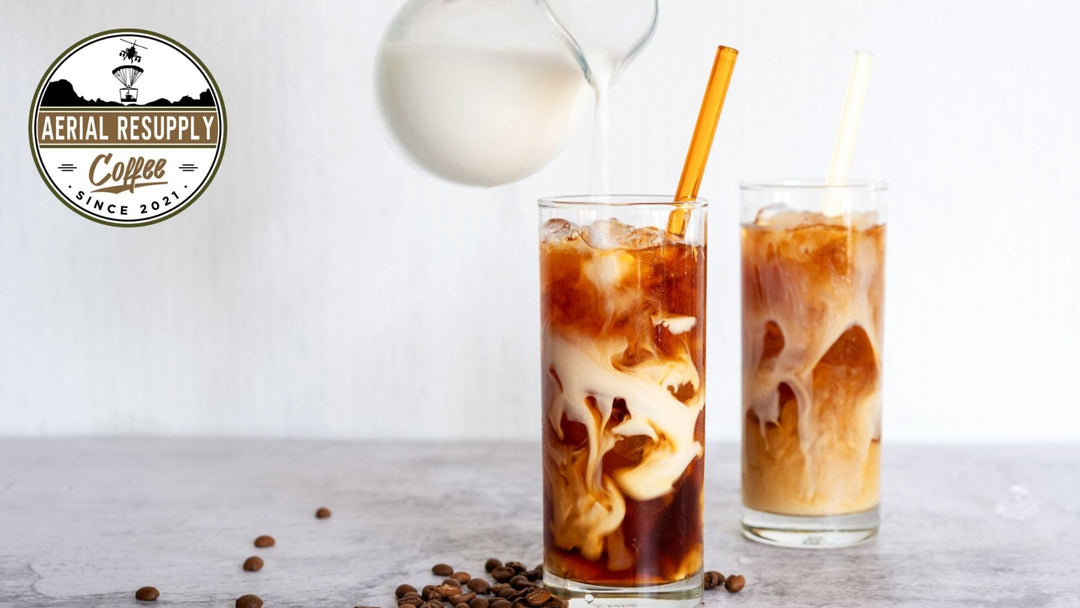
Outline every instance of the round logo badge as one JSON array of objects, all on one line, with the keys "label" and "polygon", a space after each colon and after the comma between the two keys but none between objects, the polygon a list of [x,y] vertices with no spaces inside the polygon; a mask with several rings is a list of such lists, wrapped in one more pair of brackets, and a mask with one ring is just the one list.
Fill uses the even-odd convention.
[{"label": "round logo badge", "polygon": [[193,53],[176,41],[155,32],[133,29],[104,31],[84,39],[66,50],[49,68],[39,84],[32,105],[29,130],[33,155],[43,179],[64,204],[87,219],[114,226],[139,226],[162,221],[187,208],[208,187],[220,164],[226,142],[226,116],[220,92],[210,72]]}]

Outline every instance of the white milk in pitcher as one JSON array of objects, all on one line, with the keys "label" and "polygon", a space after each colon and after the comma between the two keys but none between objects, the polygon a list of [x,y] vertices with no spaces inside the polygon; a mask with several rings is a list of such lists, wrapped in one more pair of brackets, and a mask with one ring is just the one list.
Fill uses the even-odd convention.
[{"label": "white milk in pitcher", "polygon": [[518,181],[542,168],[564,147],[575,130],[589,99],[589,88],[578,65],[566,54],[538,49],[494,49],[408,43],[389,43],[380,48],[376,68],[377,90],[383,116],[398,141],[413,160],[427,170],[443,178],[468,185],[493,186]]}]

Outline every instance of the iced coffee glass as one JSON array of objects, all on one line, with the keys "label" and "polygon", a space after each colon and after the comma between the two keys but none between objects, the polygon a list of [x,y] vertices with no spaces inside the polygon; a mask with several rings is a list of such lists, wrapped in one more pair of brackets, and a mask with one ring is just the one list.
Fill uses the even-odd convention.
[{"label": "iced coffee glass", "polygon": [[806,181],[778,181],[767,183],[744,183],[741,188],[742,340],[742,463],[743,531],[747,537],[770,544],[822,548],[852,545],[874,536],[879,526],[879,505],[885,233],[885,184],[874,181],[831,187]]},{"label": "iced coffee glass", "polygon": [[[702,596],[703,474],[705,382],[706,205],[705,201],[674,204],[669,196],[584,196],[539,200],[544,540],[544,584],[556,595],[580,605],[697,607]],[[667,228],[673,210],[686,225],[674,233]]]}]

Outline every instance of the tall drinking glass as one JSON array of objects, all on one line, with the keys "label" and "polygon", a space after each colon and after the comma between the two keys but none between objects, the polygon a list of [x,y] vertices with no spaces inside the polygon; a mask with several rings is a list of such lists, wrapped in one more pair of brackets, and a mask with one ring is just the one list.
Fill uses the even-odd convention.
[{"label": "tall drinking glass", "polygon": [[775,545],[826,548],[855,544],[873,536],[878,528],[882,382],[883,313],[885,245],[885,184],[877,182],[850,183],[844,186],[827,186],[806,181],[779,181],[741,185],[743,437],[742,461],[743,531],[748,538]]},{"label": "tall drinking glass", "polygon": [[[542,355],[543,498],[544,512],[544,584],[559,597],[591,606],[698,606],[702,593],[703,479],[705,380],[706,203],[700,200],[676,205],[670,196],[580,196],[539,200]],[[685,209],[686,226],[679,235],[667,231],[669,216],[678,208]]]}]

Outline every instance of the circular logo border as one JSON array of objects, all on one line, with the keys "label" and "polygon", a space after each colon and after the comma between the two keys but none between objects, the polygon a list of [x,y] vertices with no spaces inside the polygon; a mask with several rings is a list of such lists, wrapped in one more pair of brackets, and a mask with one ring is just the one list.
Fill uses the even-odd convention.
[{"label": "circular logo border", "polygon": [[[227,140],[227,118],[223,95],[213,75],[200,58],[184,45],[172,38],[154,31],[138,28],[116,28],[95,33],[80,40],[67,48],[50,64],[36,88],[31,104],[28,127],[29,141],[34,161],[39,174],[52,192],[64,205],[81,216],[103,225],[131,228],[155,224],[171,218],[188,209],[205,191],[216,176],[224,156]],[[44,88],[51,77],[61,65],[80,49],[98,40],[128,33],[150,37],[173,47],[194,63],[213,88],[217,111],[220,117],[219,141],[212,166],[194,193],[175,210],[146,220],[125,222],[111,221],[84,211],[65,196],[43,165],[36,139],[36,118],[39,111]]]}]

